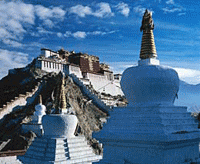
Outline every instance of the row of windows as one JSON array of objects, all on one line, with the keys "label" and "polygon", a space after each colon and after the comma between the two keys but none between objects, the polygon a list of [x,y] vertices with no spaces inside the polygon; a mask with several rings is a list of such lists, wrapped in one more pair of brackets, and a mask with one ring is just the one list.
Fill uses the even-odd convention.
[{"label": "row of windows", "polygon": [[62,65],[63,67],[63,69],[67,69],[68,68],[67,65],[63,65],[56,63],[52,62],[44,61],[44,67],[55,69],[62,69]]}]

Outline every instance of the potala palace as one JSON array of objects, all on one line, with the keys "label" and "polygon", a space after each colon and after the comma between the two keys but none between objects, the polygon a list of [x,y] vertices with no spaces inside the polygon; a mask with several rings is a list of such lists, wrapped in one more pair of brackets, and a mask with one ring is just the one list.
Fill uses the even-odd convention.
[{"label": "potala palace", "polygon": [[121,76],[120,74],[116,74],[114,75],[107,64],[99,62],[99,57],[82,53],[75,53],[74,51],[70,52],[63,49],[62,49],[57,52],[53,51],[49,49],[41,49],[41,55],[37,58],[36,63],[36,67],[47,72],[57,72],[57,73],[61,71],[65,73],[66,74],[75,74],[85,85],[89,87],[92,86],[96,91],[101,93],[104,92],[104,93],[112,95],[112,96],[123,95],[123,92],[121,91],[120,84]]}]

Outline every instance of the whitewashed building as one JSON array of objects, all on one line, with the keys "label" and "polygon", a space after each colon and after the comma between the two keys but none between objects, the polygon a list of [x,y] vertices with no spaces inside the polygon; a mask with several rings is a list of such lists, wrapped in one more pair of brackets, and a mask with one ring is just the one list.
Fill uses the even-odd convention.
[{"label": "whitewashed building", "polygon": [[66,74],[75,74],[85,85],[93,87],[95,91],[112,95],[112,96],[123,95],[123,93],[121,90],[120,84],[121,76],[120,74],[114,75],[112,71],[110,71],[109,67],[107,64],[103,63],[99,64],[99,58],[95,56],[90,55],[81,53],[69,52],[63,49],[62,49],[57,52],[53,51],[49,49],[43,49],[45,48],[41,49],[41,54],[36,59],[36,65],[35,63],[36,68],[38,68],[47,72],[63,72]]}]

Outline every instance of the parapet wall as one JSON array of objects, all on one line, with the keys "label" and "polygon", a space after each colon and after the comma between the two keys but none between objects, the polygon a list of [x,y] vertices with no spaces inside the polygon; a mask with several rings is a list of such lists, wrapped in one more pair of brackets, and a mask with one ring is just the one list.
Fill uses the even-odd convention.
[{"label": "parapet wall", "polygon": [[102,110],[107,113],[112,109],[108,106],[102,101],[94,94],[91,93],[89,89],[87,89],[85,85],[75,76],[77,75],[71,74],[68,76],[72,77],[73,80],[75,84],[77,84],[80,88],[83,93],[84,94],[92,100],[94,104]]},{"label": "parapet wall", "polygon": [[89,79],[94,89],[98,92],[104,93],[112,95],[112,96],[123,95],[123,92],[122,91],[119,83],[117,83],[117,80],[112,80],[108,79],[105,75],[99,75],[88,73],[87,76],[88,74],[88,79]]},{"label": "parapet wall", "polygon": [[29,97],[32,97],[36,92],[38,89],[40,85],[40,82],[38,82],[38,84],[34,87],[36,88],[32,89],[32,92],[26,92],[26,94],[19,94],[19,96],[14,98],[14,100],[10,100],[10,101],[3,105],[3,108],[0,108],[0,118],[1,120],[4,116],[5,115],[10,113],[14,107],[19,106],[21,106],[26,105],[27,101],[25,100]]}]

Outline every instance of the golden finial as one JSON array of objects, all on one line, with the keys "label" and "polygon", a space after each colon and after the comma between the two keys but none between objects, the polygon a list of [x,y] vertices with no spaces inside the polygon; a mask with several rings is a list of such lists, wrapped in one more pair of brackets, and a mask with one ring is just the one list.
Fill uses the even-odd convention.
[{"label": "golden finial", "polygon": [[157,54],[155,46],[154,37],[153,33],[154,25],[152,17],[152,12],[151,12],[146,9],[146,10],[143,16],[142,25],[140,29],[140,31],[143,31],[142,42],[140,54],[140,58],[142,59],[155,58],[157,57]]},{"label": "golden finial", "polygon": [[42,95],[39,95],[39,97],[38,104],[42,104]]},{"label": "golden finial", "polygon": [[65,108],[67,107],[66,104],[65,90],[64,83],[65,85],[65,76],[63,72],[61,87],[60,90],[60,109],[62,109],[62,111],[67,109]]}]

